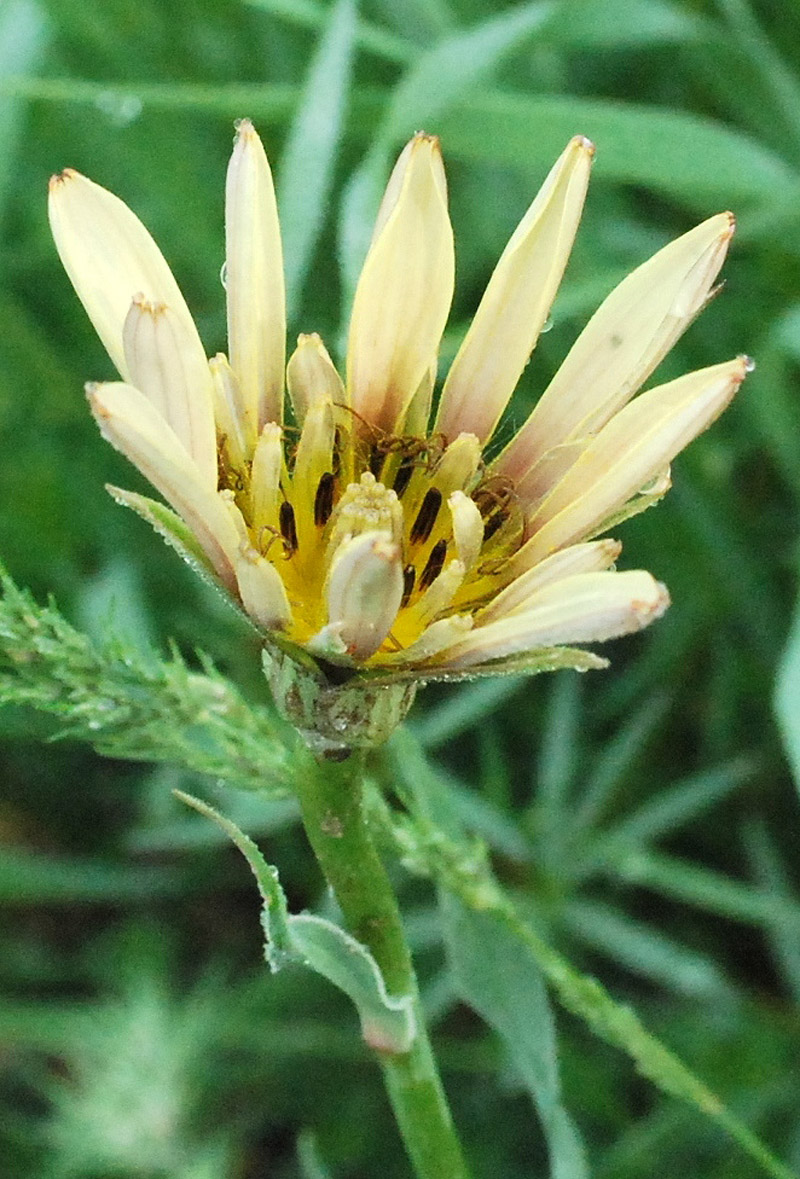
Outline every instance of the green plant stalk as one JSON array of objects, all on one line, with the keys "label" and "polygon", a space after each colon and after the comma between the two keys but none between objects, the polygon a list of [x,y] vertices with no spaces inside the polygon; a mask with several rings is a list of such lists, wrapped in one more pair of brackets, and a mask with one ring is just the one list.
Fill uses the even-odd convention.
[{"label": "green plant stalk", "polygon": [[379,1044],[371,1044],[378,1058],[398,1125],[418,1179],[468,1179],[468,1173],[438,1072],[420,1006],[416,978],[395,895],[370,833],[362,804],[364,755],[356,752],[344,762],[316,762],[309,755],[297,778],[297,788],[305,830],[322,870],[339,903],[350,932],[370,950],[381,969],[390,995],[413,995],[416,1032],[410,1051],[398,1054],[383,1050]]}]

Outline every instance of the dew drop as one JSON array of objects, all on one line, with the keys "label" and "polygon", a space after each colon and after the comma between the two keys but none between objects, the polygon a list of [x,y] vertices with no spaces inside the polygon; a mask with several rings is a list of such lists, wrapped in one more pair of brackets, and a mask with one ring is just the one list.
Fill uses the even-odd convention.
[{"label": "dew drop", "polygon": [[143,109],[142,101],[138,96],[131,94],[126,94],[111,90],[100,92],[95,101],[95,106],[114,126],[123,127],[129,125],[139,118]]},{"label": "dew drop", "polygon": [[544,334],[548,332],[552,329],[554,325],[554,321],[552,316],[548,316],[540,331],[540,334]]},{"label": "dew drop", "polygon": [[220,271],[220,281],[223,289],[227,290],[227,269],[228,271],[227,261],[223,261]]}]

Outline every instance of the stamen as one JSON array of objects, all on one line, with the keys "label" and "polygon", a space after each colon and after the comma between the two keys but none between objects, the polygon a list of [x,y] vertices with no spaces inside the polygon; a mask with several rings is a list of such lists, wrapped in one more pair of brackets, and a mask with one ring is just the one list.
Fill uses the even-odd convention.
[{"label": "stamen", "polygon": [[403,570],[403,593],[401,601],[401,608],[405,607],[409,601],[414,588],[416,576],[416,567],[412,564],[407,564]]},{"label": "stamen", "polygon": [[427,562],[420,578],[419,585],[420,590],[426,589],[439,576],[444,564],[447,548],[447,542],[444,538],[436,543],[432,549]]},{"label": "stamen", "polygon": [[490,539],[500,528],[506,521],[509,517],[509,513],[508,509],[501,509],[488,517],[484,530],[484,543]]},{"label": "stamen", "polygon": [[314,522],[319,527],[324,527],[331,515],[333,508],[333,502],[335,483],[335,476],[327,471],[320,479],[315,496],[314,505]]},{"label": "stamen", "polygon": [[377,480],[379,480],[386,456],[385,450],[376,443],[372,443],[369,456],[368,467],[371,472]]},{"label": "stamen", "polygon": [[415,467],[415,459],[411,456],[407,456],[402,459],[395,477],[393,485],[394,490],[398,497],[401,497],[409,483]]},{"label": "stamen", "polygon": [[280,504],[279,517],[280,532],[284,542],[285,556],[290,556],[297,550],[298,542],[294,511],[290,502],[285,500]]},{"label": "stamen", "polygon": [[435,488],[431,488],[426,493],[423,500],[411,530],[409,539],[412,544],[421,543],[428,539],[435,524],[442,500],[442,493]]}]

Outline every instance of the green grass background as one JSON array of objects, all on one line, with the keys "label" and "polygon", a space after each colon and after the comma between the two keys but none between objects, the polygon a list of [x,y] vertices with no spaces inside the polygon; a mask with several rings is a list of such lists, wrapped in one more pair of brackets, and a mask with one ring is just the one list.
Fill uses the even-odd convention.
[{"label": "green grass background", "polygon": [[[293,332],[318,330],[338,350],[372,212],[393,154],[418,126],[442,135],[457,243],[457,294],[443,353],[451,356],[503,244],[570,134],[589,134],[598,150],[586,213],[562,292],[503,430],[520,421],[597,302],[634,265],[701,218],[730,206],[740,221],[720,295],[661,366],[661,379],[747,351],[758,363],[731,410],[676,463],[667,501],[621,528],[624,567],[646,567],[670,586],[674,607],[650,632],[613,644],[611,671],[427,690],[410,722],[542,934],[640,1015],[789,1165],[800,1169],[800,918],[796,774],[800,776],[800,624],[792,631],[800,516],[800,5],[764,1],[560,0],[517,7],[480,0],[362,0],[359,8],[313,0],[1,0],[0,18],[0,556],[18,582],[55,597],[70,620],[100,639],[114,632],[136,647],[203,649],[254,701],[264,698],[255,639],[136,518],[112,504],[103,483],[143,488],[140,478],[100,439],[81,394],[84,379],[111,377],[111,368],[59,266],[46,224],[46,178],[71,164],[121,195],[153,231],[182,284],[210,354],[224,346],[222,192],[235,117],[252,116],[274,164],[285,231]],[[269,806],[183,771],[101,759],[81,742],[42,743],[54,727],[31,711],[0,711],[2,794],[0,802],[0,1173],[12,1179],[233,1179],[404,1176],[408,1171],[376,1071],[359,1047],[353,1014],[327,984],[295,971],[269,978],[261,957],[256,897],[245,867],[208,828],[181,814],[170,788],[201,792],[238,817],[279,867],[293,909],[327,904],[290,804]],[[597,1179],[747,1179],[760,1173],[720,1132],[637,1076],[629,1062],[562,1013],[558,1025],[565,1102],[580,1126]],[[519,1077],[499,1044],[455,994],[430,890],[397,872],[448,1090],[478,1176],[549,1176],[543,1137]]]}]

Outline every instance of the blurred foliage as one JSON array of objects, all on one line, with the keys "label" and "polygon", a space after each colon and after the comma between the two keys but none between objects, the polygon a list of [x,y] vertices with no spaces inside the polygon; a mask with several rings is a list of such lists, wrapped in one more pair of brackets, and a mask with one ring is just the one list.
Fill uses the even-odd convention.
[{"label": "blurred foliage", "polygon": [[[235,116],[252,116],[275,166],[286,233],[292,331],[320,331],[335,351],[390,156],[418,125],[443,136],[458,254],[458,291],[442,359],[452,354],[502,246],[567,137],[584,132],[599,148],[582,231],[548,331],[524,377],[509,420],[520,421],[597,302],[625,272],[698,219],[730,205],[740,220],[723,291],[661,367],[660,379],[746,351],[758,361],[734,408],[675,465],[673,490],[661,506],[623,526],[624,566],[649,568],[669,585],[675,606],[650,633],[615,644],[611,671],[427,690],[412,717],[415,745],[462,830],[482,842],[527,925],[639,1015],[788,1165],[800,1170],[798,1084],[800,973],[796,781],[800,781],[800,627],[792,621],[800,552],[800,8],[739,0],[560,0],[519,6],[464,0],[226,0],[0,0],[0,555],[15,579],[42,600],[52,592],[72,624],[122,656],[97,698],[130,709],[140,674],[164,708],[175,707],[188,742],[178,749],[90,747],[92,714],[70,740],[48,745],[73,686],[54,675],[47,719],[37,698],[1,710],[3,788],[0,803],[0,1172],[18,1179],[180,1179],[408,1175],[377,1072],[359,1045],[354,1013],[326,982],[292,968],[270,978],[261,960],[256,899],[245,869],[212,825],[179,809],[172,787],[210,796],[277,862],[292,911],[329,908],[289,799],[241,792],[258,768],[281,784],[283,745],[262,768],[252,751],[276,731],[264,695],[255,636],[136,519],[104,495],[104,482],[145,488],[97,434],[80,394],[84,379],[109,377],[111,368],[57,262],[45,219],[46,177],[69,163],[123,196],[154,232],[179,277],[210,353],[224,346],[222,189]],[[484,1026],[485,992],[463,986],[464,956],[447,955],[432,885],[396,870],[446,1082],[477,1176],[557,1175],[565,1135],[559,1107],[541,1106],[555,1041],[533,976],[527,1009],[542,1022],[542,1071],[532,1078],[504,1041],[512,1014]],[[557,1015],[560,1091],[599,1179],[749,1179],[764,1172],[701,1114],[658,1093],[617,1050],[593,1038],[573,1015]],[[254,717],[231,764],[232,728]],[[161,663],[150,652],[171,640],[183,654]],[[204,726],[214,684],[219,697],[211,735]],[[541,1123],[530,1117],[538,1082]]]}]

